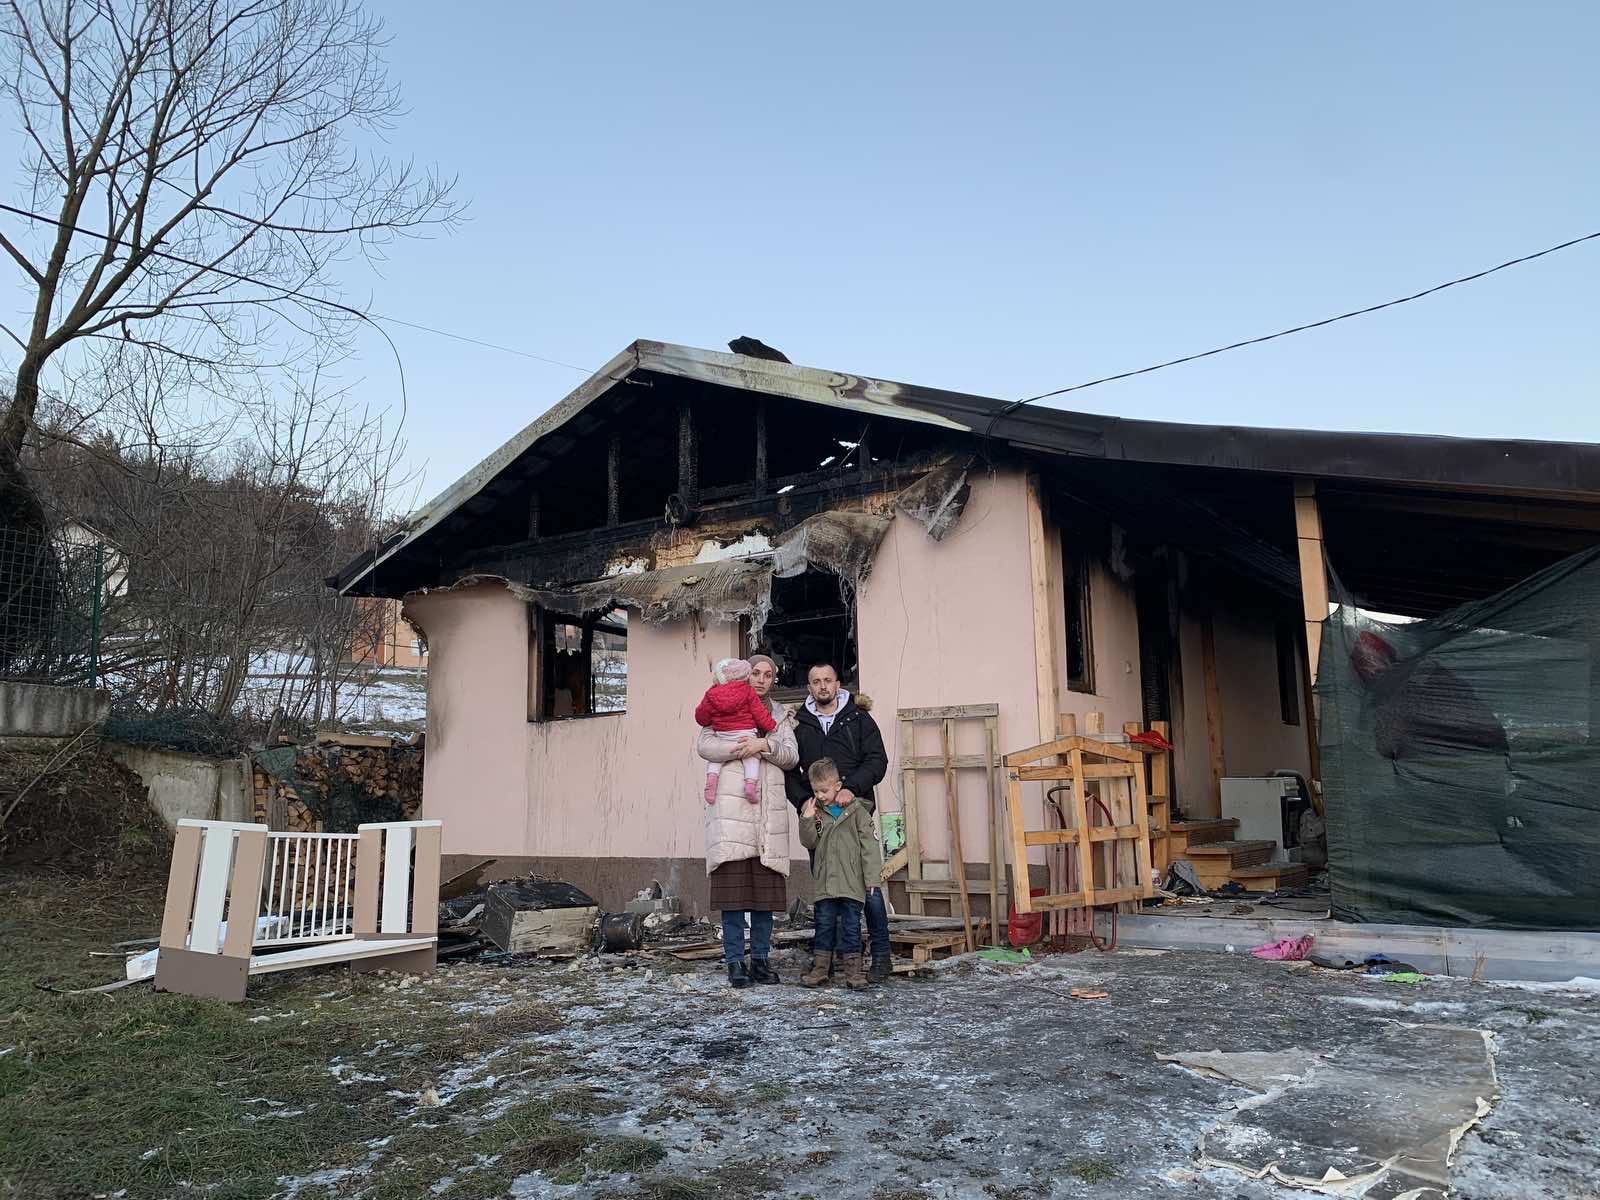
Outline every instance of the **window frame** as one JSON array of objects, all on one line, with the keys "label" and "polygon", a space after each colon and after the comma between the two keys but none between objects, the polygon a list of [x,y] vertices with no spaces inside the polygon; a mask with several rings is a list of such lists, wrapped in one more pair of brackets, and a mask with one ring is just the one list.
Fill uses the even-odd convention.
[{"label": "window frame", "polygon": [[[593,712],[595,689],[594,650],[596,633],[606,633],[620,638],[624,645],[623,653],[626,660],[627,625],[617,623],[611,618],[616,609],[583,617],[544,609],[536,604],[529,604],[529,673],[528,722],[542,724],[596,718],[623,716],[628,712],[626,684],[621,708]],[[586,667],[585,711],[556,716],[553,712],[555,700],[555,629],[559,624],[580,629],[580,655]]]}]

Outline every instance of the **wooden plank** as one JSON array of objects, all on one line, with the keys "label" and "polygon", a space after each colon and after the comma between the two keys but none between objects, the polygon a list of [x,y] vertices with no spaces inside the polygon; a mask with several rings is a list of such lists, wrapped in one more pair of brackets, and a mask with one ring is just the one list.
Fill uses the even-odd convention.
[{"label": "wooden plank", "polygon": [[[1068,762],[1074,773],[1080,775],[1080,781],[1072,792],[1074,807],[1073,822],[1078,830],[1088,832],[1092,825],[1087,787],[1081,781],[1081,773],[1084,766],[1082,748],[1074,748],[1068,752]],[[1080,887],[1085,897],[1084,906],[1091,907],[1096,903],[1092,861],[1089,846],[1081,841],[1075,849],[1080,870]],[[1113,881],[1107,879],[1108,885]]]},{"label": "wooden plank", "polygon": [[907,867],[909,857],[907,849],[903,846],[886,860],[880,872],[880,879],[886,882],[897,872]]},{"label": "wooden plank", "polygon": [[375,934],[378,930],[379,877],[382,865],[382,830],[374,827],[359,830],[357,850],[356,884],[353,914],[353,931],[358,937]]},{"label": "wooden plank", "polygon": [[[951,879],[925,879],[916,881],[906,881],[907,891],[920,892],[929,895],[957,896],[961,891],[963,886],[959,881]],[[988,890],[989,879],[977,878],[967,880],[964,886],[968,894],[981,894]],[[975,916],[971,918],[975,925],[984,918]]]},{"label": "wooden plank", "polygon": [[220,935],[236,831],[226,827],[214,827],[207,830],[201,849],[200,869],[196,883],[188,948],[197,953],[217,954],[221,947]]},{"label": "wooden plank", "polygon": [[1026,501],[1038,728],[1041,738],[1048,740],[1054,731],[1059,705],[1059,687],[1054,629],[1056,612],[1052,597],[1049,557],[1040,480],[1037,473],[1029,472],[1026,481]]},{"label": "wooden plank", "polygon": [[950,861],[958,888],[958,901],[961,912],[968,950],[976,949],[973,933],[970,898],[968,894],[964,855],[961,838],[958,796],[954,768],[951,762],[954,753],[955,719],[948,717],[941,722],[941,749],[945,761],[944,778],[947,795],[950,847]]},{"label": "wooden plank", "polygon": [[1012,903],[1018,913],[1023,914],[1034,911],[1030,905],[1028,854],[1025,825],[1022,811],[1020,779],[1014,769],[1007,772],[1007,813],[1011,845],[1010,850],[1011,866],[1014,881]]},{"label": "wooden plank", "polygon": [[986,704],[964,705],[898,709],[897,714],[899,719],[915,721],[998,717],[998,704]]},{"label": "wooden plank", "polygon": [[394,745],[394,738],[390,737],[323,732],[317,734],[315,739],[318,744],[335,745],[352,748],[377,748],[392,749]]},{"label": "wooden plank", "polygon": [[1322,625],[1329,616],[1329,599],[1324,548],[1324,537],[1314,480],[1296,480],[1294,502],[1299,569],[1306,634],[1307,663],[1310,683],[1314,684],[1318,674]]},{"label": "wooden plank", "polygon": [[410,932],[417,935],[431,935],[436,933],[440,895],[440,860],[442,829],[439,825],[422,826],[416,830],[415,851],[415,864],[413,869]]},{"label": "wooden plank", "polygon": [[202,827],[180,821],[175,836],[158,945],[168,949],[185,949],[200,862]]},{"label": "wooden plank", "polygon": [[352,961],[408,952],[435,945],[437,939],[433,937],[369,940],[346,940],[253,956],[249,964],[249,974],[256,975],[306,966]]},{"label": "wooden plank", "polygon": [[1000,838],[999,791],[998,780],[999,759],[998,750],[998,714],[984,717],[986,791],[989,827],[989,914],[992,939],[997,946],[1000,915],[999,898],[1002,887],[1001,883],[1003,854]]},{"label": "wooden plank", "polygon": [[[902,769],[902,801],[904,808],[907,860],[907,877],[911,880],[921,880],[923,873],[915,771]],[[915,727],[911,719],[901,719],[899,723],[900,731],[900,756],[903,761],[914,756]],[[922,896],[912,893],[908,902],[914,916],[925,912]]]},{"label": "wooden plank", "polygon": [[[1139,769],[1137,765],[1129,763],[1110,763],[1106,764],[1087,764],[1083,769],[1085,779],[1117,779],[1132,778]],[[1073,778],[1068,767],[1063,766],[1023,767],[1018,770],[1022,781],[1066,781]]]},{"label": "wooden plank", "polygon": [[1137,831],[1133,848],[1135,880],[1141,899],[1148,898],[1154,894],[1155,885],[1152,868],[1152,849],[1150,839],[1150,809],[1143,770],[1134,776],[1131,803],[1133,821]]},{"label": "wooden plank", "polygon": [[1225,772],[1220,691],[1217,676],[1214,631],[1211,614],[1207,612],[1201,620],[1203,671],[1211,792],[1207,806],[1220,813],[1220,784]]},{"label": "wooden plank", "polygon": [[[901,769],[922,770],[945,770],[946,760],[939,756],[916,756],[900,761]],[[980,754],[954,755],[948,764],[955,769],[971,769],[988,767],[989,762],[985,755]]]},{"label": "wooden plank", "polygon": [[1092,711],[1084,715],[1084,734],[1092,737],[1104,735],[1105,730],[1104,714],[1100,711]]},{"label": "wooden plank", "polygon": [[1070,844],[1076,844],[1079,840],[1079,831],[1071,828],[1056,828],[1039,831],[1030,831],[1025,834],[1026,843],[1030,846],[1052,846]]},{"label": "wooden plank", "polygon": [[240,831],[237,837],[229,894],[227,929],[222,949],[224,956],[246,960],[251,954],[259,911],[268,835],[266,828]]},{"label": "wooden plank", "polygon": [[1145,760],[1142,752],[1129,746],[1103,741],[1080,735],[1066,735],[1033,747],[1006,755],[1004,761],[1005,766],[1024,766],[1077,749],[1093,755],[1123,763],[1141,763]]},{"label": "wooden plank", "polygon": [[381,895],[380,933],[397,934],[407,932],[407,919],[411,890],[411,855],[413,844],[413,830],[407,825],[389,825],[385,828],[384,865]]}]

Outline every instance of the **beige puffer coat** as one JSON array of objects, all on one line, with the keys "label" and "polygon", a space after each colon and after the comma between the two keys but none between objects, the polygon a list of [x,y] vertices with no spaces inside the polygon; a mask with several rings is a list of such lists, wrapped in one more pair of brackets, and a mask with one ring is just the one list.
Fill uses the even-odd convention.
[{"label": "beige puffer coat", "polygon": [[[762,758],[758,805],[745,800],[743,766],[733,760],[722,770],[715,805],[706,805],[698,792],[695,801],[704,813],[707,875],[725,863],[751,858],[786,877],[790,870],[789,830],[792,810],[785,795],[784,772],[799,764],[792,713],[786,706],[770,700],[766,701],[779,725],[768,738],[770,749]],[[696,743],[696,752],[703,761],[726,761],[731,743],[720,741],[709,729],[702,729]]]}]

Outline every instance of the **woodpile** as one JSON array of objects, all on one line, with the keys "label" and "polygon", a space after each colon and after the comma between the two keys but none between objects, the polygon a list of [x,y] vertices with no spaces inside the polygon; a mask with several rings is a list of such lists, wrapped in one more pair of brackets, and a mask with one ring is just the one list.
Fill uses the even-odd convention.
[{"label": "woodpile", "polygon": [[[254,819],[274,829],[295,832],[351,832],[363,820],[414,820],[421,804],[422,749],[403,745],[353,745],[325,742],[300,748],[294,761],[291,784],[257,766],[254,772]],[[326,829],[330,809],[339,828]],[[344,803],[329,803],[336,796]]]}]

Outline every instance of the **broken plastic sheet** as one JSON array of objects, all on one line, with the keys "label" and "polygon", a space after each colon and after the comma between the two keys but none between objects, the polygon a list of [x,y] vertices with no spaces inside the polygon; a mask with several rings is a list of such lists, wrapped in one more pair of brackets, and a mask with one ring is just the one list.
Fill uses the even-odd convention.
[{"label": "broken plastic sheet", "polygon": [[860,512],[830,511],[806,519],[778,539],[773,548],[771,573],[780,578],[790,578],[813,568],[833,573],[853,589],[857,589],[870,573],[872,562],[892,522],[893,517]]},{"label": "broken plastic sheet", "polygon": [[559,612],[583,615],[620,607],[638,611],[645,622],[664,623],[695,617],[703,621],[736,621],[747,616],[757,631],[764,623],[770,607],[771,570],[765,563],[736,560],[722,561],[610,576],[566,590],[538,592],[540,604]]},{"label": "broken plastic sheet", "polygon": [[1600,899],[1600,750],[1595,738],[1600,691],[1600,554],[1600,548],[1574,556],[1487,600],[1463,606],[1427,621],[1391,624],[1359,611],[1346,595],[1324,628],[1317,694],[1334,915],[1346,921],[1559,930],[1594,930]]},{"label": "broken plastic sheet", "polygon": [[1461,1137],[1490,1111],[1498,1086],[1487,1032],[1464,1027],[1396,1024],[1370,1042],[1351,1045],[1328,1057],[1295,1046],[1279,1052],[1199,1052],[1159,1056],[1165,1061],[1248,1088],[1257,1094],[1236,1104],[1228,1117],[1205,1134],[1198,1151],[1202,1163],[1326,1194],[1381,1200],[1443,1200],[1449,1189],[1450,1161]]},{"label": "broken plastic sheet", "polygon": [[923,526],[932,540],[941,541],[959,521],[971,492],[968,474],[972,459],[947,463],[935,469],[901,492],[896,500],[896,509]]}]

